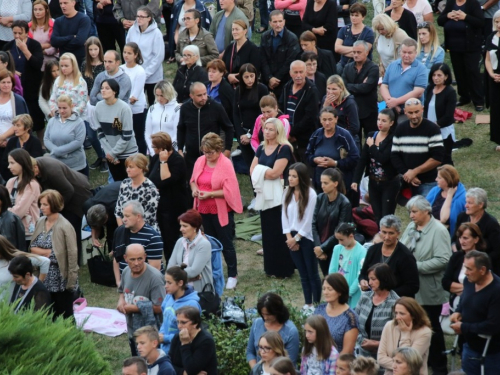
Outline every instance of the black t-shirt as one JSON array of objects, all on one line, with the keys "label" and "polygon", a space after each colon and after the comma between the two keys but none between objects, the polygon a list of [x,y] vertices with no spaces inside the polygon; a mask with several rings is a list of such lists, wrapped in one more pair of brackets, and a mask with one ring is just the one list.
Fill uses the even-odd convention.
[{"label": "black t-shirt", "polygon": [[287,159],[287,165],[283,172],[283,176],[286,186],[288,183],[288,169],[293,159],[292,149],[286,144],[282,145],[279,145],[270,155],[266,155],[263,149],[264,145],[260,145],[256,151],[256,156],[258,159],[258,164],[264,165],[272,169],[277,159]]}]

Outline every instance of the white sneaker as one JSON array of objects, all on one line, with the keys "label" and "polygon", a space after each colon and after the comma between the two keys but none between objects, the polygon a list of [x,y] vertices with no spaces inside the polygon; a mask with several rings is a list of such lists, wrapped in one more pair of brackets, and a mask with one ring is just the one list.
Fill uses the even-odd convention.
[{"label": "white sneaker", "polygon": [[231,152],[231,157],[235,157],[241,155],[242,151],[239,149],[235,149],[235,150]]},{"label": "white sneaker", "polygon": [[233,277],[229,277],[226,284],[226,289],[234,289],[236,287],[237,283],[237,278]]},{"label": "white sneaker", "polygon": [[254,197],[251,202],[247,207],[247,210],[254,210],[255,205],[256,201],[256,200]]},{"label": "white sneaker", "polygon": [[305,304],[302,308],[301,311],[304,315],[308,316],[313,314],[316,307]]},{"label": "white sneaker", "polygon": [[257,234],[251,237],[251,241],[261,241],[262,239],[262,234]]}]

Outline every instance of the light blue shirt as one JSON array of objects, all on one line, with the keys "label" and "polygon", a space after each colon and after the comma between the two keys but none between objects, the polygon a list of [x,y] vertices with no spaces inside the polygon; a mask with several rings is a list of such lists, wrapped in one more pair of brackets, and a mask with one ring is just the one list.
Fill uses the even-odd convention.
[{"label": "light blue shirt", "polygon": [[225,48],[225,26],[227,19],[228,18],[224,15],[223,15],[217,29],[217,32],[215,36],[215,40],[219,53],[220,53],[224,52]]},{"label": "light blue shirt", "polygon": [[390,63],[386,70],[382,83],[388,86],[391,97],[397,98],[407,94],[416,87],[419,87],[425,89],[428,83],[428,79],[427,68],[420,62],[416,59],[408,68],[403,69],[401,58]]}]

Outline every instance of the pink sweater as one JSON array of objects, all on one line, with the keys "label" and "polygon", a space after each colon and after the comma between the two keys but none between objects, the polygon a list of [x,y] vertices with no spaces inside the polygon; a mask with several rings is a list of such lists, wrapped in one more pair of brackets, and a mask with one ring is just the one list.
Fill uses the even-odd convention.
[{"label": "pink sweater", "polygon": [[[252,131],[251,145],[254,151],[256,151],[260,144],[258,136],[262,126],[261,124],[261,120],[263,115],[259,115],[256,120],[254,126],[253,133]],[[287,138],[289,137],[290,129],[290,125],[288,121],[289,116],[287,115],[281,115],[277,117],[282,121],[282,122],[285,128],[286,134],[287,134]]]},{"label": "pink sweater", "polygon": [[[39,184],[36,180],[32,180],[25,188],[23,192],[18,194],[15,201],[15,205],[8,210],[15,214],[20,218],[21,218],[25,228],[25,235],[31,235],[40,216],[40,211],[37,202],[41,192],[41,188]],[[15,182],[18,177],[13,177],[7,181],[6,187],[11,194]],[[32,224],[31,232],[30,229],[30,225]]]},{"label": "pink sweater", "polygon": [[[50,43],[50,39],[52,34],[54,22],[51,18],[48,23],[50,24],[46,32],[43,27],[37,27],[35,31],[32,31],[31,27],[33,22],[29,22],[29,31],[28,36],[33,39],[38,41],[41,44]],[[44,71],[45,65],[48,61],[52,60],[56,60],[57,49],[54,47],[50,47],[43,51],[44,60],[42,68],[42,71]]]},{"label": "pink sweater", "polygon": [[[243,210],[239,186],[232,162],[221,153],[214,170],[212,177],[212,191],[223,190],[224,196],[223,198],[215,198],[220,226],[225,226],[229,223],[229,219],[227,207],[228,206],[237,213],[242,213]],[[206,163],[206,157],[203,155],[198,158],[195,164],[190,182],[196,182],[201,174]],[[198,198],[195,198],[193,208],[197,208],[199,204]]]},{"label": "pink sweater", "polygon": [[282,10],[288,9],[294,11],[299,11],[300,15],[301,20],[302,19],[305,12],[305,9],[307,4],[307,0],[296,0],[298,1],[294,2],[291,0],[275,0],[274,2],[275,8],[284,11]]}]

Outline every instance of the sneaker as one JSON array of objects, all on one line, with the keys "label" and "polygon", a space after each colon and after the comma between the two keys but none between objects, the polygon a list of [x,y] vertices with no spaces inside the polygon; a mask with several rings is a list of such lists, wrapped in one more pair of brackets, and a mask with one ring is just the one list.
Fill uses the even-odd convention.
[{"label": "sneaker", "polygon": [[92,170],[94,170],[100,167],[102,162],[102,159],[98,158],[95,162],[90,165],[89,168]]},{"label": "sneaker", "polygon": [[106,160],[102,160],[99,170],[102,173],[108,173],[109,171],[108,164]]},{"label": "sneaker", "polygon": [[84,142],[84,149],[87,150],[92,148],[92,145],[89,139],[87,137]]},{"label": "sneaker", "polygon": [[229,277],[226,284],[226,289],[234,289],[236,287],[237,283],[237,278],[235,277]]},{"label": "sneaker", "polygon": [[247,210],[254,210],[255,206],[256,200],[254,197],[251,201],[251,203],[247,206]]},{"label": "sneaker", "polygon": [[261,241],[262,239],[262,234],[258,234],[256,235],[255,235],[251,237],[251,241]]},{"label": "sneaker", "polygon": [[234,150],[231,154],[231,157],[235,157],[241,155],[242,151],[239,149]]}]

